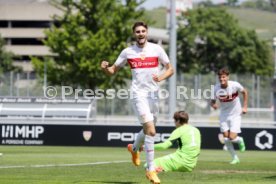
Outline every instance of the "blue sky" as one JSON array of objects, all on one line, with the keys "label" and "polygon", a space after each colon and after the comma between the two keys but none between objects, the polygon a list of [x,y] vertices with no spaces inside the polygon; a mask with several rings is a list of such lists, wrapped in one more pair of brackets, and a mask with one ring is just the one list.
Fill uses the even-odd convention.
[{"label": "blue sky", "polygon": [[[147,8],[145,9],[149,9],[156,8],[162,6],[166,6],[166,4],[167,0],[146,0],[146,1],[143,5],[143,7]],[[214,3],[225,2],[227,2],[227,0],[213,0]],[[203,1],[205,0],[193,0],[193,2],[196,2]],[[241,2],[245,1],[247,0],[238,0]]]}]

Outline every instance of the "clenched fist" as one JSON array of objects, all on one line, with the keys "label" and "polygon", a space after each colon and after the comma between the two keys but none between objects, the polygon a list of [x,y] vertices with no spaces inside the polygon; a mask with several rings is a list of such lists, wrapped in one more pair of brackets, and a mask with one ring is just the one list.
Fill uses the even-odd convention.
[{"label": "clenched fist", "polygon": [[101,68],[104,69],[108,68],[109,64],[110,63],[106,61],[102,61],[101,64]]}]

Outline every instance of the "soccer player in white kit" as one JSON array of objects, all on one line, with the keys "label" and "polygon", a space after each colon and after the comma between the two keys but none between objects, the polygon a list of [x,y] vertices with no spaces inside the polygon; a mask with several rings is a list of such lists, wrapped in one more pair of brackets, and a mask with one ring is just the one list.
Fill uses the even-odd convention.
[{"label": "soccer player in white kit", "polygon": [[[237,143],[241,152],[245,152],[245,145],[244,141],[242,137],[238,136],[238,133],[241,133],[241,114],[245,114],[247,111],[247,105],[248,97],[247,90],[239,83],[235,81],[229,81],[229,73],[228,69],[222,68],[218,72],[219,83],[215,85],[214,92],[214,97],[216,98],[211,100],[211,106],[215,109],[219,108],[216,102],[217,98],[220,102],[220,109],[221,109],[219,118],[220,122],[220,129],[223,134],[225,144],[232,157],[230,164],[236,164],[241,163],[237,155],[234,150],[233,143]],[[243,96],[243,106],[241,106],[239,95],[240,92]]]},{"label": "soccer player in white kit", "polygon": [[[146,160],[147,166],[146,176],[152,183],[156,184],[161,183],[155,171],[153,160],[154,162],[154,137],[156,133],[155,126],[158,110],[158,82],[159,82],[168,78],[174,73],[172,66],[167,55],[162,47],[156,44],[147,41],[148,29],[147,25],[143,22],[136,22],[132,28],[136,43],[126,48],[122,51],[114,64],[109,67],[109,63],[106,61],[102,61],[101,67],[106,74],[111,75],[115,74],[115,73],[128,62],[131,69],[132,75],[132,81],[131,90],[133,107],[138,117],[139,121],[143,126],[143,128],[138,134],[133,144],[128,144],[128,150],[132,155],[132,161],[134,165],[138,166],[140,165],[139,150],[142,145],[145,145],[144,149],[146,154]],[[165,68],[165,72],[161,74],[159,72],[159,62],[161,62]]]}]

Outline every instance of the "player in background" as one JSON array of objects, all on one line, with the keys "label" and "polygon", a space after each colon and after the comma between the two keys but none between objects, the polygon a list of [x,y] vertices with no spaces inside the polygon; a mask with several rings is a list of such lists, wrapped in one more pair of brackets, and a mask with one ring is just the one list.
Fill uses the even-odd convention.
[{"label": "player in background", "polygon": [[[127,63],[129,64],[132,74],[132,79],[131,90],[133,107],[143,128],[138,134],[133,144],[128,145],[128,150],[132,156],[132,161],[135,166],[140,166],[140,154],[139,149],[144,143],[145,147],[146,159],[147,166],[146,177],[153,183],[161,183],[155,171],[153,160],[154,160],[154,137],[156,133],[155,124],[157,120],[158,108],[158,84],[159,82],[168,78],[174,73],[168,57],[163,48],[158,45],[147,41],[148,27],[144,22],[136,22],[132,28],[136,43],[124,49],[120,54],[115,63],[111,66],[109,66],[109,62],[102,60],[101,67],[104,72],[109,75],[113,75],[122,67]],[[159,72],[159,62],[164,65],[165,70],[161,75]]]},{"label": "player in background", "polygon": [[201,135],[199,130],[191,125],[188,124],[189,119],[189,115],[184,111],[179,111],[174,113],[174,120],[176,128],[171,134],[169,138],[164,142],[153,145],[155,150],[165,150],[173,146],[175,142],[178,146],[177,150],[173,153],[156,159],[154,161],[155,167],[157,172],[168,171],[190,172],[196,167],[198,157],[200,153],[201,141]]},{"label": "player in background", "polygon": [[[243,138],[237,135],[241,132],[241,114],[247,113],[247,108],[248,94],[246,89],[239,83],[235,81],[229,81],[229,73],[228,69],[224,68],[218,71],[218,75],[219,83],[215,85],[214,92],[214,97],[216,98],[211,100],[211,106],[215,109],[219,108],[216,102],[217,98],[220,102],[220,114],[219,118],[220,122],[220,129],[223,134],[225,144],[232,157],[230,164],[236,164],[241,163],[234,149],[233,143],[238,144],[241,152],[245,152],[245,144]],[[240,92],[243,96],[243,106],[241,106],[239,95]]]}]

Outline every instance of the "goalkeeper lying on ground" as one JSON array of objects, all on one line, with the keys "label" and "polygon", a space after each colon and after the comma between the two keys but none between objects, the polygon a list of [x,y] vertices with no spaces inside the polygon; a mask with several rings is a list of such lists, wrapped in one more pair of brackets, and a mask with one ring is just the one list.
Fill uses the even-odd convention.
[{"label": "goalkeeper lying on ground", "polygon": [[193,170],[197,163],[197,161],[200,151],[201,142],[201,138],[200,131],[196,128],[188,124],[189,117],[187,113],[183,111],[179,111],[174,114],[174,117],[176,128],[171,134],[169,138],[164,142],[154,145],[154,150],[163,150],[167,149],[172,146],[175,142],[179,145],[177,151],[171,154],[155,159],[154,162],[157,172],[167,171],[171,171],[190,172]]}]

